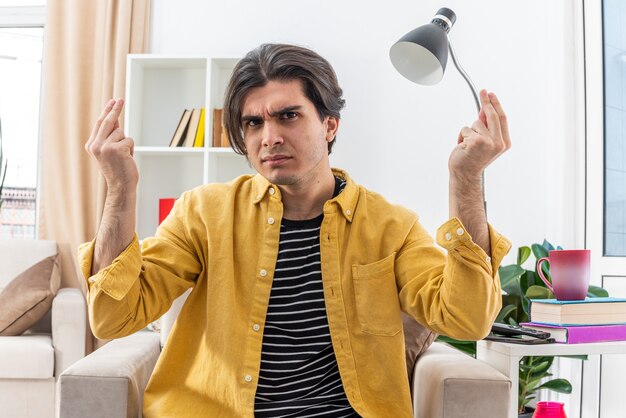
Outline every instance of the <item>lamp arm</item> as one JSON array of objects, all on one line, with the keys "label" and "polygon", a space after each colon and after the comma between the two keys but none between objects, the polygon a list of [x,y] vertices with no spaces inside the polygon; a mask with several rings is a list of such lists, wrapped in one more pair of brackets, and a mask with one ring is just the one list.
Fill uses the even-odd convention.
[{"label": "lamp arm", "polygon": [[451,57],[453,62],[455,66],[459,72],[463,77],[467,83],[472,92],[475,102],[477,110],[477,113],[480,112],[480,103],[479,96],[477,90],[472,81],[468,75],[464,70],[459,63],[453,48],[451,40],[448,35],[448,44]]},{"label": "lamp arm", "polygon": [[[473,95],[475,102],[476,108],[478,114],[480,111],[480,103],[479,96],[477,90],[469,76],[461,66],[458,61],[452,45],[451,39],[448,34],[448,44],[451,57],[453,62],[455,66],[459,72],[463,77],[467,83]],[[487,214],[487,203],[485,197],[485,174],[483,170],[481,178],[483,195],[483,202],[485,213],[485,217]]]}]

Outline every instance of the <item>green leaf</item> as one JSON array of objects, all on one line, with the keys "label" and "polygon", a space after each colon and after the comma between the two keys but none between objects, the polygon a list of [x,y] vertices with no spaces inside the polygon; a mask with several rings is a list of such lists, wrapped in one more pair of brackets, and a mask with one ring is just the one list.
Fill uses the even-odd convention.
[{"label": "green leaf", "polygon": [[555,249],[553,245],[545,239],[544,240],[542,244],[542,248],[543,246],[546,250],[551,251]]},{"label": "green leaf", "polygon": [[531,250],[528,246],[523,246],[518,248],[517,265],[520,266],[529,258],[531,254]]},{"label": "green leaf", "polygon": [[544,373],[546,373],[551,366],[552,365],[552,361],[543,361],[536,365],[533,365],[531,369],[531,374],[539,376],[540,374],[540,378],[544,378]]},{"label": "green leaf", "polygon": [[539,277],[534,271],[530,270],[526,270],[525,277],[526,275],[526,283],[527,281],[529,287],[535,285],[541,285],[545,286]]},{"label": "green leaf", "polygon": [[553,379],[537,387],[536,390],[546,389],[565,394],[570,394],[572,390],[572,385],[568,380],[564,379]]},{"label": "green leaf", "polygon": [[533,366],[529,365],[523,364],[520,363],[520,372],[523,371],[529,371],[531,370]]},{"label": "green leaf", "polygon": [[520,277],[519,283],[520,285],[520,291],[522,295],[525,294],[529,286],[528,279],[528,275],[526,274],[522,274]]},{"label": "green leaf", "polygon": [[608,297],[609,295],[608,291],[600,287],[590,285],[587,292],[587,296],[590,297]]},{"label": "green leaf", "polygon": [[496,318],[495,322],[502,323],[506,323],[504,321],[506,317],[511,315],[514,316],[517,309],[518,308],[514,305],[505,305],[501,310]]},{"label": "green leaf", "polygon": [[554,295],[548,288],[536,285],[529,287],[525,294],[528,299],[547,299],[554,298]]},{"label": "green leaf", "polygon": [[525,297],[521,297],[522,309],[522,315],[518,315],[518,322],[528,322],[530,311],[529,309],[530,305],[530,301],[527,297],[523,296]]},{"label": "green leaf", "polygon": [[583,361],[588,360],[588,355],[560,355],[557,357],[572,359],[581,360]]},{"label": "green leaf", "polygon": [[476,341],[471,341],[457,340],[447,336],[440,335],[436,337],[436,341],[445,343],[473,357],[477,356],[476,355]]},{"label": "green leaf", "polygon": [[515,265],[500,267],[499,271],[501,284],[502,289],[508,294],[511,295],[520,296],[521,294],[520,286],[519,281],[520,276],[526,271],[519,266]]},{"label": "green leaf", "polygon": [[537,244],[532,244],[531,248],[533,253],[537,260],[538,260],[543,257],[548,257],[549,253],[547,249],[541,245]]}]

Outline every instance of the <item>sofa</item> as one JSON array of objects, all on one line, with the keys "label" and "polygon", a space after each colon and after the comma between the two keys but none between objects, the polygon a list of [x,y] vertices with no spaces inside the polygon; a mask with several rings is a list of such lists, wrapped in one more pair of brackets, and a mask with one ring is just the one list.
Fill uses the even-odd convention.
[{"label": "sofa", "polygon": [[[58,289],[60,278],[59,264],[57,260],[57,242],[48,240],[0,240],[0,416],[8,418],[52,418],[55,414],[55,399],[56,381],[63,370],[85,355],[86,321],[86,304],[82,292],[77,289]],[[48,277],[41,276],[53,272],[54,278],[48,286]],[[48,267],[40,268],[45,261]],[[28,329],[18,329],[21,324]]]},{"label": "sofa", "polygon": [[[130,336],[112,341],[74,364],[62,373],[58,382],[59,418],[81,418],[86,416],[97,418],[141,417],[142,395],[175,319],[187,295],[183,294],[160,320],[160,334],[147,330],[140,331]],[[413,368],[412,385],[415,418],[500,418],[506,416],[509,404],[510,379],[489,366],[443,343],[435,342],[419,355]],[[415,322],[406,321],[406,316],[404,323],[406,337],[417,334],[406,328],[420,326]]]}]

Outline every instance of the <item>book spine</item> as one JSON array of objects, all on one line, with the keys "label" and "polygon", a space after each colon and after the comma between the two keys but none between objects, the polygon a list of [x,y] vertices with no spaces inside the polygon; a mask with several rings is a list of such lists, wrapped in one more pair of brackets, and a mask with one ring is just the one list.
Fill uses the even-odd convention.
[{"label": "book spine", "polygon": [[185,140],[183,146],[186,147],[193,147],[196,135],[198,128],[201,111],[201,109],[194,108],[191,112],[191,114]]},{"label": "book spine", "polygon": [[205,109],[206,108],[202,107],[200,113],[199,121],[197,130],[193,145],[195,147],[204,147],[205,127]]},{"label": "book spine", "polygon": [[[618,325],[577,326],[563,326],[555,324],[548,324],[532,322],[520,323],[521,326],[539,330],[553,333],[557,342],[562,342],[570,344],[616,341],[622,341],[626,340],[626,324]],[[565,330],[565,338],[558,337]]]},{"label": "book spine", "polygon": [[626,340],[626,326],[601,326],[597,327],[567,327],[567,342],[570,344],[581,343],[602,342]]},{"label": "book spine", "polygon": [[222,127],[222,114],[223,110],[216,107],[213,111],[213,130],[212,147],[221,147]]},{"label": "book spine", "polygon": [[160,199],[159,200],[159,218],[158,222],[160,226],[161,222],[168,216],[174,204],[176,199],[174,198],[162,198]]}]

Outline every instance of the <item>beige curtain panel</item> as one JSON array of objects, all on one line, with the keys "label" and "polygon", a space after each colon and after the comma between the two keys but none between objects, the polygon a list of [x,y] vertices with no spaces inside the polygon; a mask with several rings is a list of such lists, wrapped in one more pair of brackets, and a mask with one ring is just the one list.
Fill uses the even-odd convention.
[{"label": "beige curtain panel", "polygon": [[95,235],[104,203],[105,184],[98,172],[97,167],[84,148],[93,125],[108,99],[125,96],[126,54],[147,52],[149,31],[150,0],[48,0],[46,8],[42,95],[42,125],[41,174],[39,208],[39,238],[56,240],[59,244],[63,277],[62,287],[76,287],[87,290],[77,266],[76,251],[79,244],[92,239]]}]

